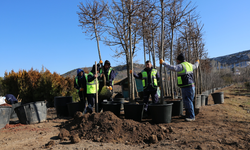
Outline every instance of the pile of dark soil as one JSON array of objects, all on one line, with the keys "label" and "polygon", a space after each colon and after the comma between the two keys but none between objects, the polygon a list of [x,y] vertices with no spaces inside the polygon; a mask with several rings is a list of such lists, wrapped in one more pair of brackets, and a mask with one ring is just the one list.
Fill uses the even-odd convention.
[{"label": "pile of dark soil", "polygon": [[172,132],[171,128],[169,129],[163,126],[149,123],[148,122],[142,123],[127,119],[120,119],[110,111],[106,111],[102,113],[85,114],[83,116],[81,112],[77,112],[74,119],[68,121],[62,124],[60,132],[58,136],[60,138],[63,140],[66,139],[70,139],[72,143],[76,143],[80,141],[78,139],[92,140],[98,142],[111,142],[116,143],[135,144],[152,143],[156,143],[161,140],[167,138],[168,132]]}]

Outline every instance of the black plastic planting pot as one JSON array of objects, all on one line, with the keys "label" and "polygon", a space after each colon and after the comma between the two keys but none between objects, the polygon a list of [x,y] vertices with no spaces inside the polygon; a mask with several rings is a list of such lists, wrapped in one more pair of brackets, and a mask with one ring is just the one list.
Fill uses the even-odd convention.
[{"label": "black plastic planting pot", "polygon": [[12,111],[12,108],[8,106],[0,106],[0,129],[4,127],[5,127],[5,125],[9,123],[10,116]]},{"label": "black plastic planting pot", "polygon": [[68,110],[69,116],[74,117],[75,113],[78,111],[83,112],[84,110],[84,103],[82,102],[70,102],[72,103],[67,103]]},{"label": "black plastic planting pot", "polygon": [[150,112],[152,117],[152,121],[155,123],[169,123],[171,122],[172,112],[172,107],[173,103],[169,103],[171,104],[150,104],[149,107]]},{"label": "black plastic planting pot", "polygon": [[103,112],[107,111],[111,111],[112,112],[118,117],[120,117],[121,103],[119,102],[105,102],[101,103],[103,104]]},{"label": "black plastic planting pot", "polygon": [[143,114],[144,104],[140,103],[142,104],[130,103],[124,103],[124,109],[125,119],[131,119],[137,121],[141,121]]},{"label": "black plastic planting pot", "polygon": [[35,102],[23,104],[22,105],[15,108],[15,111],[19,119],[20,123],[25,124],[33,124],[42,122],[46,121],[47,117],[47,109],[45,101],[38,101],[36,102]]},{"label": "black plastic planting pot", "polygon": [[220,104],[224,103],[224,93],[222,92],[216,92],[218,93],[213,93],[211,94],[213,98],[214,104]]},{"label": "black plastic planting pot", "polygon": [[171,101],[166,101],[167,104],[173,103],[172,108],[172,116],[179,116],[183,114],[183,100],[173,100]]},{"label": "black plastic planting pot", "polygon": [[67,117],[69,116],[69,112],[68,110],[67,103],[72,103],[72,97],[70,96],[66,97],[58,96],[59,97],[54,97],[54,105],[56,109],[57,115],[57,117],[63,117],[61,116]]},{"label": "black plastic planting pot", "polygon": [[23,104],[20,102],[18,103],[12,104],[12,110],[10,118],[13,119],[18,119],[17,113],[16,115],[14,108],[15,109],[17,107],[21,106]]}]

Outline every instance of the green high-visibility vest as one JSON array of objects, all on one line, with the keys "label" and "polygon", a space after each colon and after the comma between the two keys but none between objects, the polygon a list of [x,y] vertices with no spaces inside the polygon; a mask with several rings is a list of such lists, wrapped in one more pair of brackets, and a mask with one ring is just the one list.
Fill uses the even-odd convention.
[{"label": "green high-visibility vest", "polygon": [[[111,71],[114,69],[110,67],[108,73],[107,77],[107,81],[109,81],[109,78]],[[102,69],[100,69],[100,75],[102,73]],[[114,81],[112,81],[112,87],[114,85]],[[100,82],[103,82],[101,79]]]},{"label": "green high-visibility vest", "polygon": [[[92,80],[94,81],[88,82],[88,79],[87,82],[87,94],[96,94],[97,91],[96,90],[96,79]],[[98,84],[99,84],[97,79],[97,89],[98,91],[99,89],[99,85]],[[87,75],[89,75],[93,76],[93,73],[91,72]]]},{"label": "green high-visibility vest", "polygon": [[[78,81],[78,76],[76,76],[75,79],[76,85],[79,86]],[[87,81],[87,75],[85,73],[86,83]],[[78,92],[79,92],[78,88],[77,91]]]},{"label": "green high-visibility vest", "polygon": [[187,62],[182,62],[181,65],[183,66],[183,70],[181,72],[177,72],[177,85],[180,87],[184,87],[189,86],[193,84],[194,84],[193,75],[193,65],[191,63]]},{"label": "green high-visibility vest", "polygon": [[[158,84],[156,76],[157,74],[157,70],[156,69],[152,69],[151,72],[151,76],[150,74],[152,86],[153,88],[157,88]],[[148,76],[146,71],[143,71],[141,72],[142,76],[142,80],[143,88],[146,89],[148,85]]]}]

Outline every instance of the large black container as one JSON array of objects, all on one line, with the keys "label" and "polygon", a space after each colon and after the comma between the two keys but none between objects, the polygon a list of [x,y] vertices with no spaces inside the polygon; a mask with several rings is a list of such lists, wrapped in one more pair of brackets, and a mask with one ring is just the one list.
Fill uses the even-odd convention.
[{"label": "large black container", "polygon": [[152,121],[155,123],[169,123],[171,122],[172,112],[172,107],[173,103],[169,103],[171,104],[150,104],[149,107],[150,112],[152,117]]},{"label": "large black container", "polygon": [[173,103],[172,108],[172,116],[179,116],[183,114],[183,100],[174,100],[170,101],[165,101],[168,103],[166,104]]},{"label": "large black container", "polygon": [[75,113],[78,111],[83,112],[84,111],[84,107],[85,103],[81,102],[70,102],[72,103],[67,103],[68,110],[69,114],[69,116],[74,117]]},{"label": "large black container", "polygon": [[205,105],[208,105],[208,95],[206,95],[205,98]]},{"label": "large black container", "polygon": [[131,119],[137,121],[141,121],[143,114],[144,105],[143,103],[139,104],[133,103],[124,103],[124,109],[125,119]]},{"label": "large black container", "polygon": [[14,109],[19,119],[20,123],[25,124],[33,124],[46,121],[47,117],[47,109],[45,101],[36,101],[38,102],[27,103],[17,107]]},{"label": "large black container", "polygon": [[70,96],[64,97],[60,96],[58,97],[54,97],[54,105],[56,109],[57,115],[57,117],[68,117],[69,115],[67,104],[68,103],[72,103],[72,97]]},{"label": "large black container", "polygon": [[216,92],[218,93],[213,93],[211,94],[213,98],[214,102],[214,104],[220,104],[224,103],[224,93],[222,92]]},{"label": "large black container", "polygon": [[17,113],[16,115],[14,108],[15,109],[17,107],[21,106],[23,104],[20,102],[18,103],[12,104],[12,110],[10,118],[13,119],[18,119]]},{"label": "large black container", "polygon": [[0,106],[0,129],[4,127],[5,127],[5,125],[9,123],[10,115],[12,111],[12,108],[8,106]]},{"label": "large black container", "polygon": [[103,105],[103,112],[106,111],[110,111],[114,113],[117,117],[120,117],[121,103],[117,102],[112,103],[114,102],[104,102],[102,103]]}]

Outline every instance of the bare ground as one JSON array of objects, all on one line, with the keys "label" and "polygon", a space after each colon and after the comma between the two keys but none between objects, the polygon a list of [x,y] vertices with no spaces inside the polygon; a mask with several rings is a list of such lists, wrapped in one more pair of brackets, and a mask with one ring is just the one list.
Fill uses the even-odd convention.
[{"label": "bare ground", "polygon": [[21,150],[26,150],[51,149],[55,150],[62,149],[82,150],[99,149],[128,149],[132,150],[139,149],[210,149],[250,149],[250,92],[239,85],[235,85],[230,87],[224,88],[215,92],[224,91],[225,103],[214,105],[211,95],[209,97],[208,105],[201,107],[200,112],[196,117],[196,121],[192,122],[186,122],[178,117],[173,117],[171,123],[165,124],[153,124],[150,119],[139,122],[119,118],[108,112],[81,116],[80,114],[74,118],[56,118],[55,108],[49,108],[48,111],[47,121],[42,123],[29,125],[17,124],[13,121],[4,128],[0,130],[0,141],[1,149],[6,150],[14,149]]}]

